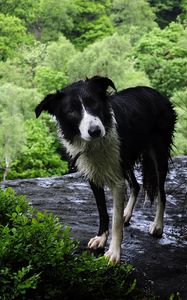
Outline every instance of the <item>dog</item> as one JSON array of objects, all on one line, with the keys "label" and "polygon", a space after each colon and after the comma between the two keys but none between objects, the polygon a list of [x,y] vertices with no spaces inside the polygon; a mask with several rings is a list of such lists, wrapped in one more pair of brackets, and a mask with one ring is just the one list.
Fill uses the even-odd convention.
[{"label": "dog", "polygon": [[[56,117],[59,127],[64,146],[77,168],[89,182],[96,200],[100,221],[98,234],[89,240],[88,245],[89,249],[105,248],[109,232],[109,220],[105,200],[104,186],[108,186],[111,190],[113,198],[112,236],[109,249],[105,254],[113,264],[120,262],[123,231],[123,225],[129,223],[137,198],[140,187],[134,175],[134,167],[138,160],[142,164],[143,184],[146,196],[152,201],[157,197],[157,205],[155,218],[149,229],[150,235],[161,238],[163,231],[163,222],[166,197],[164,187],[173,140],[176,116],[173,106],[169,100],[153,88],[141,86],[128,88],[118,92],[112,80],[106,77],[95,76],[89,79],[74,82],[63,89],[47,96],[35,109],[37,119],[43,110]],[[127,200],[127,183],[130,187],[130,197],[124,210],[124,204]],[[110,93],[106,91],[110,86],[116,92]]]}]

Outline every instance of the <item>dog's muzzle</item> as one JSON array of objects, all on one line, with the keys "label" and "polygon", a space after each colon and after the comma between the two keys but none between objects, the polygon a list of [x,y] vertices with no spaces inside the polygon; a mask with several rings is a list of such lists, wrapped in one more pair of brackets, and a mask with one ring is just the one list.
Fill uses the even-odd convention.
[{"label": "dog's muzzle", "polygon": [[89,137],[96,138],[101,137],[101,128],[98,126],[91,126],[88,131],[88,134],[91,136]]}]

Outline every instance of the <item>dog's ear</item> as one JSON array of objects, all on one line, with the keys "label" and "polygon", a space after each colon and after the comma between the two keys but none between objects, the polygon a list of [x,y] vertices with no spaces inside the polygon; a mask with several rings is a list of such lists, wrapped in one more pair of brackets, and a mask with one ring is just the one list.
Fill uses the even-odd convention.
[{"label": "dog's ear", "polygon": [[46,111],[52,115],[54,115],[58,100],[59,100],[61,92],[56,92],[58,93],[52,94],[47,95],[41,103],[37,106],[35,110],[36,118],[38,118],[42,112],[42,111]]},{"label": "dog's ear", "polygon": [[113,88],[116,92],[117,90],[112,80],[106,77],[95,76],[88,80],[88,81],[96,87],[100,89],[102,92],[106,93],[107,90],[109,86]]}]

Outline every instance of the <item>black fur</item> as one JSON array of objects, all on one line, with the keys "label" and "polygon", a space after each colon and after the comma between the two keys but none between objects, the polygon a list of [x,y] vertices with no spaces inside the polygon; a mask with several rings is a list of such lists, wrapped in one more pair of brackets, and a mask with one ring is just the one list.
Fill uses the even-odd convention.
[{"label": "black fur", "polygon": [[166,175],[168,168],[168,160],[170,156],[170,151],[172,144],[173,133],[176,120],[176,114],[170,101],[154,89],[147,87],[136,87],[130,88],[115,94],[110,97],[112,106],[118,126],[117,125],[121,143],[121,155],[123,167],[128,178],[128,170],[132,171],[135,163],[138,160],[142,160],[143,180],[144,187],[147,192],[150,199],[153,200],[158,190],[158,185],[155,170],[152,159],[149,152],[153,149],[157,157],[158,163],[161,168],[160,172]]},{"label": "black fur", "polygon": [[[142,165],[143,177],[143,186],[152,202],[159,190],[162,203],[165,205],[165,196],[164,185],[166,176],[168,169],[168,164],[176,119],[176,114],[170,101],[154,89],[147,87],[139,87],[129,88],[113,94],[108,94],[107,89],[109,86],[116,90],[114,83],[110,79],[96,76],[93,78],[73,83],[57,93],[48,95],[36,108],[36,115],[38,118],[43,110],[51,114],[56,116],[64,138],[73,146],[75,137],[80,137],[79,125],[83,116],[82,105],[92,115],[98,117],[101,121],[107,134],[113,125],[113,113],[117,122],[116,126],[120,143],[120,150],[121,168],[123,172],[123,176],[128,180],[130,187],[136,197],[139,191],[139,185],[136,180],[133,170],[136,162],[140,161]],[[96,186],[91,179],[90,184],[96,199],[100,217],[100,226],[98,236],[102,235],[102,233],[108,231],[108,224],[109,220],[106,208],[103,186]],[[82,153],[78,152],[74,158],[78,159]]]}]

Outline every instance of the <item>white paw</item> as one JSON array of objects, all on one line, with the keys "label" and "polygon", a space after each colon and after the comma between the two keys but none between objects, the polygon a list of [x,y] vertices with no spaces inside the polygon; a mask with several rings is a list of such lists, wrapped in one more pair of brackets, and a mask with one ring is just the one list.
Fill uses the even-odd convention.
[{"label": "white paw", "polygon": [[91,249],[103,248],[105,247],[108,236],[108,232],[109,231],[105,232],[100,236],[95,236],[93,239],[92,237],[88,243],[88,247]]},{"label": "white paw", "polygon": [[154,222],[150,225],[149,232],[149,234],[155,237],[161,237],[163,232],[163,226],[162,224],[158,224]]},{"label": "white paw", "polygon": [[118,249],[109,249],[105,254],[105,258],[106,256],[109,260],[109,262],[113,264],[120,263],[121,252],[120,248]]}]

